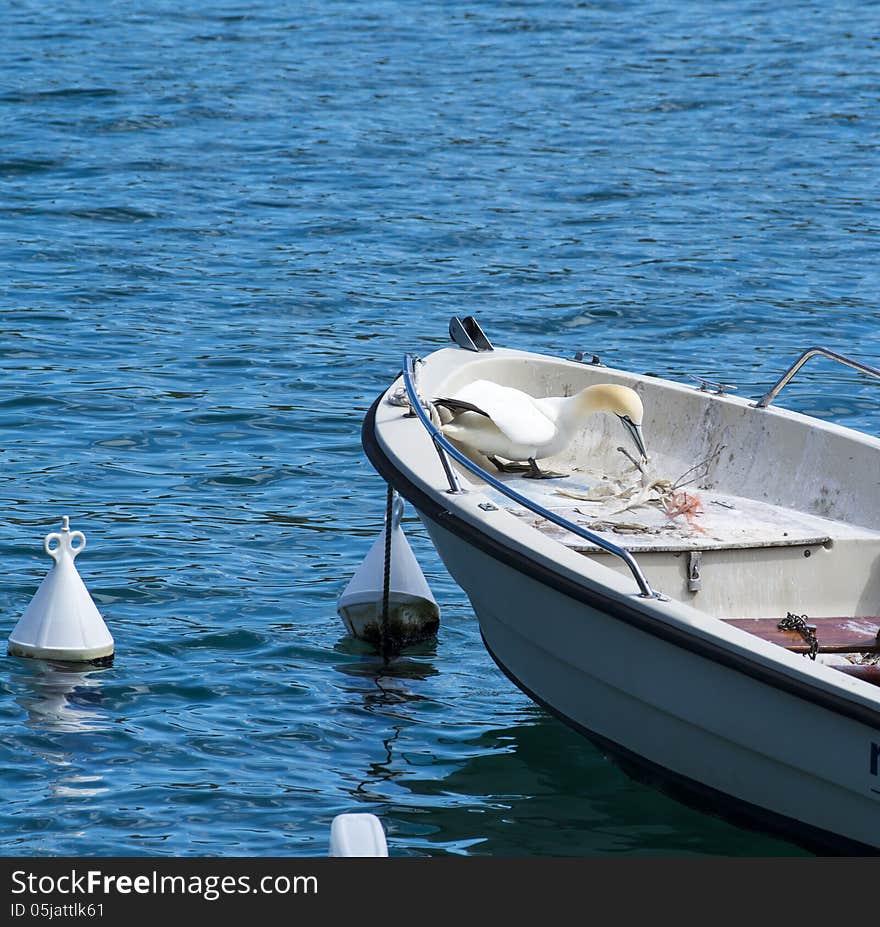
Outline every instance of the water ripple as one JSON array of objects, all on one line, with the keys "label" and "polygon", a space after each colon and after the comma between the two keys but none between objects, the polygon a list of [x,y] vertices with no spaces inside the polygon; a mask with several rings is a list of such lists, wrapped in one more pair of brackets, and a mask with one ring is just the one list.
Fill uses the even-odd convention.
[{"label": "water ripple", "polygon": [[[382,816],[394,855],[638,853],[768,855],[797,851],[695,814],[633,783],[511,687],[487,657],[466,599],[445,573],[422,526],[409,514],[406,531],[444,612],[439,639],[387,667],[343,632],[334,601],[381,526],[385,489],[359,448],[362,414],[400,368],[404,350],[426,353],[444,344],[450,315],[476,314],[496,344],[551,353],[597,352],[605,362],[686,381],[693,373],[739,385],[739,395],[758,397],[800,350],[818,341],[877,364],[879,236],[873,81],[878,41],[864,26],[871,9],[857,0],[826,6],[747,3],[641,5],[536,3],[281,3],[105,6],[83,1],[15,6],[6,14],[0,226],[4,352],[1,599],[9,630],[45,574],[41,539],[66,513],[90,541],[78,564],[118,642],[115,665],[97,672],[10,658],[0,680],[3,780],[11,797],[0,814],[0,850],[11,855],[324,855],[331,816],[360,808]],[[819,360],[786,389],[785,405],[879,434],[877,387]]]}]

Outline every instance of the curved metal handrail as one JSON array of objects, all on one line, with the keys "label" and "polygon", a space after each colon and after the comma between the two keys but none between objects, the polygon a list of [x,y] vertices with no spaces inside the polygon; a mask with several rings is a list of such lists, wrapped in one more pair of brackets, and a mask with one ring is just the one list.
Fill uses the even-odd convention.
[{"label": "curved metal handrail", "polygon": [[755,403],[755,408],[766,408],[808,360],[814,356],[821,355],[855,369],[880,379],[880,369],[863,363],[847,356],[823,347],[812,347],[804,352],[763,397]]},{"label": "curved metal handrail", "polygon": [[450,485],[449,493],[463,493],[456,474],[449,462],[450,457],[492,487],[514,501],[547,520],[623,560],[629,568],[639,587],[641,597],[660,599],[665,598],[652,589],[635,559],[630,552],[579,526],[521,494],[482,468],[451,444],[426,413],[415,385],[414,357],[407,353],[404,358],[403,373],[404,386],[412,409],[432,439]]}]

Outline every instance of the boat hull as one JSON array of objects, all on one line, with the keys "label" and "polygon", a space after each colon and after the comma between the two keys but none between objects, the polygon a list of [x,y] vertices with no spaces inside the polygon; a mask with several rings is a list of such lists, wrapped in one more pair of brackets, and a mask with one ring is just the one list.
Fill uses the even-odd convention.
[{"label": "boat hull", "polygon": [[870,792],[872,745],[880,734],[866,725],[804,701],[799,696],[759,683],[748,675],[645,632],[534,579],[448,531],[422,512],[422,519],[449,572],[470,598],[488,651],[506,675],[530,697],[597,744],[630,774],[689,804],[747,826],[785,837],[817,853],[878,854],[878,795]]},{"label": "boat hull", "polygon": [[[699,594],[639,595],[631,576],[610,566],[607,558],[566,546],[528,517],[522,518],[484,490],[485,482],[466,481],[463,492],[454,492],[426,429],[395,402],[394,386],[377,399],[364,421],[361,438],[372,465],[419,513],[448,571],[471,600],[488,651],[511,680],[532,698],[595,742],[629,772],[679,799],[732,821],[792,840],[817,853],[880,854],[880,698],[875,687],[765,641],[721,619],[738,616],[738,608],[722,609],[726,592],[766,585],[765,567],[776,556],[773,538],[747,562],[733,547]],[[876,442],[782,411],[756,422],[746,404],[683,391],[681,387],[645,378],[631,380],[641,389],[668,393],[675,402],[706,404],[699,416],[687,407],[685,418],[709,423],[707,442],[720,432],[730,441],[740,420],[760,437],[771,424],[792,430],[788,444],[801,451],[813,441],[809,459],[826,464],[842,454],[868,467],[880,450]],[[805,581],[817,576],[824,554],[835,554],[838,569],[822,573],[828,586],[842,576],[848,589],[866,572],[862,598],[873,608],[879,570],[855,568],[848,553],[875,540],[847,535],[852,502],[841,492],[833,544],[799,539],[795,556],[787,555],[777,609],[797,596],[813,595]],[[426,361],[420,375],[424,395],[448,395],[458,383],[492,369],[506,377],[521,369],[558,392],[564,377],[579,386],[582,368],[509,351],[489,360],[441,350]],[[718,610],[706,609],[708,587],[720,593]],[[748,457],[742,477],[753,476],[761,461]]]}]

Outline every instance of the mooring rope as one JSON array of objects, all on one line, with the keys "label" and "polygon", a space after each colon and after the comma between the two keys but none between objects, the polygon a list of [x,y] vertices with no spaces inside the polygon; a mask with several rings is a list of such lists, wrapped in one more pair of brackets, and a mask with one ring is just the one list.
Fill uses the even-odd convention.
[{"label": "mooring rope", "polygon": [[394,495],[394,490],[389,482],[387,489],[387,494],[385,520],[385,543],[383,589],[381,627],[381,650],[383,659],[387,664],[390,654],[389,625],[389,609],[391,560],[392,518]]}]

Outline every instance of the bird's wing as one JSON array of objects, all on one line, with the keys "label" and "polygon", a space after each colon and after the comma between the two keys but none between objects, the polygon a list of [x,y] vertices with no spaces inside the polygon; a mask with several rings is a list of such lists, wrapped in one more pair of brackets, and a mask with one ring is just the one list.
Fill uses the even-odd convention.
[{"label": "bird's wing", "polygon": [[569,399],[565,397],[547,397],[533,400],[536,406],[550,421],[558,422]]},{"label": "bird's wing", "polygon": [[458,413],[468,411],[476,413],[483,416],[490,417],[486,412],[472,403],[459,399],[439,397],[433,400],[434,405],[444,407],[454,413]]},{"label": "bird's wing", "polygon": [[556,434],[556,424],[542,412],[531,396],[517,389],[501,386],[488,380],[478,380],[465,386],[455,394],[454,399],[472,404],[490,418],[512,443],[539,446],[552,440]]}]

